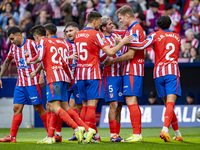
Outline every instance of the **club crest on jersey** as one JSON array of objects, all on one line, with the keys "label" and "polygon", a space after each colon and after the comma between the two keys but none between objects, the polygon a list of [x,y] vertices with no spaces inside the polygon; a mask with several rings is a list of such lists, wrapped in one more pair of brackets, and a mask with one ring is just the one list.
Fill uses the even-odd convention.
[{"label": "club crest on jersey", "polygon": [[139,39],[138,35],[134,33],[132,34],[133,36],[133,41],[138,41]]},{"label": "club crest on jersey", "polygon": [[24,66],[25,64],[25,62],[23,58],[20,58],[19,62],[20,66]]},{"label": "club crest on jersey", "polygon": [[42,47],[41,45],[37,45],[38,50],[39,48],[43,48]]},{"label": "club crest on jersey", "polygon": [[114,94],[112,93],[110,93],[110,98],[113,98]]}]

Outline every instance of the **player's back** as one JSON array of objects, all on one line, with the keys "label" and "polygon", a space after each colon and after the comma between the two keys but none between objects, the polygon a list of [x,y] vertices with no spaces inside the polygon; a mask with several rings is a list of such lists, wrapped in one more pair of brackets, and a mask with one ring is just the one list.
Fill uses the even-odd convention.
[{"label": "player's back", "polygon": [[47,78],[47,84],[51,83],[52,82],[57,82],[62,81],[69,82],[69,78],[65,72],[63,68],[63,58],[67,57],[67,50],[64,42],[63,41],[56,38],[42,38],[38,43],[38,49],[40,49],[41,48],[45,50],[43,52],[45,53],[43,59],[42,59]]},{"label": "player's back", "polygon": [[171,30],[159,30],[161,31],[157,31],[155,37],[155,42],[153,46],[154,46],[155,56],[154,77],[164,76],[165,75],[172,74],[177,75],[179,74],[178,65],[178,59],[181,42],[181,39],[179,35],[170,31]]},{"label": "player's back", "polygon": [[103,37],[102,33],[93,29],[94,28],[87,27],[77,33],[75,39],[75,43],[77,52],[79,57],[78,56],[77,71],[77,80],[84,80],[97,79],[101,79],[101,74],[99,58],[99,51],[106,45],[102,39]]}]

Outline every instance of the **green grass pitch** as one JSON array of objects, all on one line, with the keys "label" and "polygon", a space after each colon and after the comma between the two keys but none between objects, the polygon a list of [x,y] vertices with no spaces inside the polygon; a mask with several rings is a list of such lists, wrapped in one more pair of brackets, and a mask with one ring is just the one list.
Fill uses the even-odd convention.
[{"label": "green grass pitch", "polygon": [[[27,150],[31,149],[36,150],[61,150],[59,149],[70,150],[138,150],[142,149],[147,150],[184,150],[200,150],[200,128],[180,128],[182,135],[184,141],[182,142],[174,141],[170,143],[167,143],[160,139],[159,136],[161,128],[142,128],[143,141],[135,143],[113,143],[109,142],[109,128],[99,128],[99,133],[102,139],[101,143],[79,144],[76,142],[68,142],[67,139],[71,137],[74,131],[70,128],[62,128],[63,143],[56,143],[51,145],[43,144],[37,144],[37,141],[43,139],[46,135],[45,128],[31,128],[27,129],[19,129],[17,137],[17,143],[0,143],[0,150]],[[128,137],[132,132],[132,128],[122,128],[120,132],[121,137]],[[3,137],[9,133],[10,129],[0,129],[0,137]],[[171,139],[174,135],[174,132],[170,129]]]}]

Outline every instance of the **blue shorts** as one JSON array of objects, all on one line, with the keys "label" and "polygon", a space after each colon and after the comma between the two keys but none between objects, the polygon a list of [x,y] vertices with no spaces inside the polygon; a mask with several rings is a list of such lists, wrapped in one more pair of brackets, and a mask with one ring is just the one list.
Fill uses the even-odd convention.
[{"label": "blue shorts", "polygon": [[75,99],[75,104],[82,104],[82,100],[79,100],[79,94],[78,90],[77,83],[74,83],[70,89],[68,90],[67,91],[67,98],[69,102],[70,98]]},{"label": "blue shorts", "polygon": [[142,95],[143,81],[143,77],[141,76],[140,76],[127,75],[123,76],[123,95],[128,96],[134,96],[141,97]]},{"label": "blue shorts", "polygon": [[166,76],[155,78],[154,80],[157,92],[159,97],[165,97],[169,94],[176,94],[177,96],[181,96],[181,91],[180,78],[178,76],[174,75],[166,75]]},{"label": "blue shorts", "polygon": [[70,85],[71,84],[67,82],[63,82],[59,81],[61,82],[55,82],[48,84],[47,84],[46,88],[47,94],[47,98],[48,102],[56,100],[64,101],[68,101],[67,96],[67,89],[68,89]]},{"label": "blue shorts", "polygon": [[121,102],[125,102],[125,100],[123,94],[123,77],[119,76],[120,77],[104,77],[104,81],[106,89],[105,94],[106,92],[105,101],[108,102],[116,101]]},{"label": "blue shorts", "polygon": [[102,75],[102,81],[100,93],[100,99],[105,99],[105,86],[104,77]]},{"label": "blue shorts", "polygon": [[28,86],[24,87],[16,86],[14,92],[14,99],[13,103],[20,104],[35,105],[43,104],[42,103],[42,99],[40,86],[39,85],[36,85],[32,86]]},{"label": "blue shorts", "polygon": [[85,101],[95,99],[99,99],[100,97],[101,85],[101,81],[103,80],[96,79],[94,80],[78,80],[77,83],[79,94],[79,99],[83,101]]}]

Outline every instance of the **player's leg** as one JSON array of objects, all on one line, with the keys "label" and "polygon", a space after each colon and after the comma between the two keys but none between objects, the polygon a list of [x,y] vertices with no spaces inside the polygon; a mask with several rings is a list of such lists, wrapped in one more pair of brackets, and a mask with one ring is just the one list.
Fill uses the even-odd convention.
[{"label": "player's leg", "polygon": [[25,95],[24,88],[25,87],[21,87],[17,86],[15,88],[14,95],[14,99],[13,101],[14,105],[13,109],[14,113],[11,126],[10,135],[3,137],[5,138],[0,139],[0,142],[16,142],[16,137],[18,130],[19,127],[22,121],[22,112],[24,105],[24,104],[28,104],[28,102]]},{"label": "player's leg", "polygon": [[116,133],[118,136],[120,132],[121,122],[120,124],[121,120],[121,113],[122,107],[122,103],[118,102],[118,104],[116,116],[117,125],[116,129]]},{"label": "player's leg", "polygon": [[124,142],[131,142],[142,141],[141,128],[141,111],[138,104],[137,99],[138,96],[139,98],[142,94],[143,77],[127,75],[123,77],[123,89],[126,102],[127,105],[130,113],[130,118],[133,129],[133,135],[130,137],[124,140]]}]

